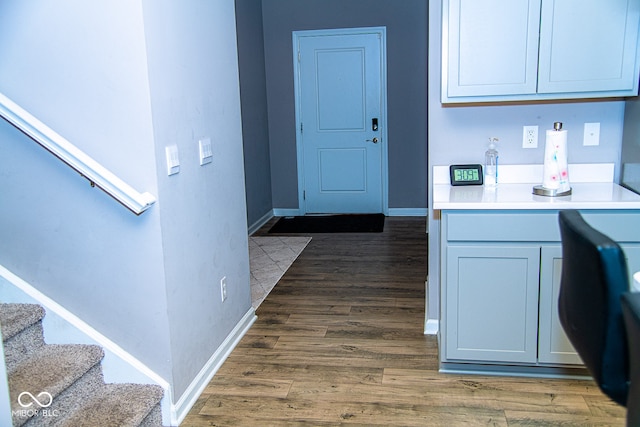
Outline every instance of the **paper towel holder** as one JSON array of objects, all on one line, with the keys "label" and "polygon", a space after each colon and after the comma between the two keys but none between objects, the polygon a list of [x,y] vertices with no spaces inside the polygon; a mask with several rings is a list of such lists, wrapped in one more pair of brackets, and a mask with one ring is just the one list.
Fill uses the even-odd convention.
[{"label": "paper towel holder", "polygon": [[[556,197],[567,196],[572,194],[572,189],[570,186],[568,189],[564,190],[559,189],[547,188],[542,185],[537,185],[533,187],[533,194],[542,196],[551,197]],[[554,122],[553,126],[555,131],[559,131],[562,130],[562,122]]]}]

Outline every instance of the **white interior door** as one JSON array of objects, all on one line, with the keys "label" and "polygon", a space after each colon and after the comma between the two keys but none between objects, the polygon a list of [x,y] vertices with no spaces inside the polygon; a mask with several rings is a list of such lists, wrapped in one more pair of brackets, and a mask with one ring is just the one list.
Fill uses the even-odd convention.
[{"label": "white interior door", "polygon": [[302,213],[380,213],[386,211],[386,132],[384,84],[384,29],[366,29],[322,31],[304,31],[294,33],[294,45],[296,86],[298,169]]}]

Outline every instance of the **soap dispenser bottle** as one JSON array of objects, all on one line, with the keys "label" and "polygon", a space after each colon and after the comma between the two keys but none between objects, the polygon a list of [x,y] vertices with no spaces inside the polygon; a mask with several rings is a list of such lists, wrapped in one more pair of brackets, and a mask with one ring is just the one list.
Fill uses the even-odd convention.
[{"label": "soap dispenser bottle", "polygon": [[491,187],[495,187],[498,182],[498,152],[496,149],[496,143],[498,140],[498,138],[493,137],[489,139],[489,146],[485,154],[484,177],[484,182],[485,186]]}]

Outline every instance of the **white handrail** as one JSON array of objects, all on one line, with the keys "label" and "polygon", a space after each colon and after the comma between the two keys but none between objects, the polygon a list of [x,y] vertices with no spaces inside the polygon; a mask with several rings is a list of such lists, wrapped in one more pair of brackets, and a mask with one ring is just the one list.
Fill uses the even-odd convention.
[{"label": "white handrail", "polygon": [[91,185],[100,188],[138,216],[156,202],[156,198],[148,192],[140,193],[75,146],[26,111],[7,97],[0,93],[0,116],[4,117],[11,124],[27,135],[84,177],[90,181]]}]

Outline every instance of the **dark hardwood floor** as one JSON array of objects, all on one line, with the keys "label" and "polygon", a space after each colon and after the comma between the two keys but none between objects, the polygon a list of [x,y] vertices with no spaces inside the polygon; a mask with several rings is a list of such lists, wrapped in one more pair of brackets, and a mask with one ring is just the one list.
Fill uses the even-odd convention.
[{"label": "dark hardwood floor", "polygon": [[[391,217],[386,219],[384,233],[344,234],[314,234],[310,243],[257,310],[258,320],[225,362],[181,425],[186,426],[271,426],[294,425],[325,426],[456,426],[460,425],[525,426],[557,425],[568,426],[624,426],[626,411],[605,397],[591,381],[439,374],[436,337],[423,335],[425,296],[424,284],[427,271],[427,241],[424,218],[405,218]],[[255,234],[264,236],[274,220]]]}]

